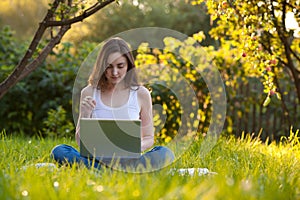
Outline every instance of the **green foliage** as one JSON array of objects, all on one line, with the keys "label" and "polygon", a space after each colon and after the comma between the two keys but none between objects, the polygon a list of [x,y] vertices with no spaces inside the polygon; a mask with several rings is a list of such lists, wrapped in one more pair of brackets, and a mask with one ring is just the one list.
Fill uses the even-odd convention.
[{"label": "green foliage", "polygon": [[[7,136],[2,132],[0,139],[0,199],[21,199],[25,198],[36,199],[143,199],[251,199],[299,199],[300,193],[300,170],[299,166],[300,154],[299,137],[278,144],[272,143],[268,145],[263,143],[257,138],[247,135],[239,139],[232,137],[219,139],[215,147],[205,158],[200,157],[200,151],[201,141],[196,142],[174,165],[153,173],[141,174],[134,174],[111,171],[104,168],[100,171],[89,170],[80,165],[59,167],[55,169],[46,167],[35,168],[34,164],[42,162],[53,162],[49,156],[50,150],[59,143],[74,145],[76,141],[64,138],[56,139],[27,138]],[[208,176],[182,176],[176,173],[172,175],[169,170],[176,168],[186,168],[188,167],[204,167],[219,174]]]},{"label": "green foliage", "polygon": [[[163,143],[168,142],[178,134],[178,130],[181,125],[181,119],[180,121],[182,111],[179,104],[175,94],[168,88],[158,83],[154,83],[156,84],[146,85],[151,91],[152,101],[154,105],[158,105],[157,104],[162,106],[162,113],[155,113],[154,119],[155,123],[154,126],[157,127],[163,126],[160,131],[156,133],[156,139],[158,143]],[[166,119],[164,121],[159,115],[161,114],[166,115]]]},{"label": "green foliage", "polygon": [[[212,44],[214,41],[209,37],[208,33],[210,29],[209,17],[205,12],[203,6],[192,6],[182,1],[164,0],[166,1],[154,0],[133,1],[131,0],[120,0],[120,5],[114,4],[104,9],[87,20],[89,22],[78,29],[79,31],[83,31],[87,33],[85,36],[80,35],[80,38],[84,40],[101,41],[111,36],[131,29],[143,27],[160,27],[167,28],[181,32],[187,35],[191,35],[199,30],[203,30],[207,35],[206,44]],[[74,32],[74,37],[77,35]]]},{"label": "green foliage", "polygon": [[43,129],[43,134],[47,136],[54,137],[73,137],[75,128],[73,123],[66,117],[66,111],[62,106],[58,106],[56,110],[52,109],[51,108],[48,112],[48,116],[47,119],[42,123],[45,125]]},{"label": "green foliage", "polygon": [[[207,3],[208,11],[211,15],[212,20],[216,20],[217,26],[211,30],[210,35],[216,39],[220,40],[221,44],[221,48],[225,48],[235,56],[234,62],[242,64],[242,68],[238,69],[243,71],[246,76],[250,76],[259,77],[264,86],[264,93],[266,93],[268,98],[272,95],[276,94],[280,100],[279,87],[279,83],[276,83],[276,79],[282,79],[285,72],[285,68],[292,71],[298,69],[293,69],[288,60],[289,59],[299,63],[296,56],[291,55],[285,48],[290,48],[294,53],[298,54],[300,50],[299,47],[299,38],[289,36],[293,31],[288,29],[287,20],[284,24],[284,15],[295,12],[297,6],[295,2],[288,4],[284,1],[274,3],[270,2],[253,1],[248,3],[247,1],[224,1],[222,2],[210,1]],[[286,38],[291,42],[287,45],[285,42]],[[228,58],[229,54],[225,57],[223,54],[223,58]],[[293,84],[298,84],[296,79]]]},{"label": "green foliage", "polygon": [[[173,29],[189,35],[202,29],[207,35],[206,44],[211,44],[215,42],[209,37],[208,32],[210,30],[209,17],[205,12],[204,6],[192,6],[184,1],[175,1],[169,0],[165,1],[153,0],[134,1],[130,0],[120,0],[113,3],[84,21],[83,23],[79,23],[74,26],[65,37],[68,41],[72,41],[78,44],[82,41],[88,41],[99,42],[115,34],[131,29],[141,27],[163,27]],[[33,35],[38,25],[43,18],[46,11],[52,5],[52,1],[44,0],[38,0],[34,2],[27,0],[21,0],[17,1],[0,1],[0,26],[8,24],[16,31],[16,37],[20,39],[25,40]],[[68,1],[61,1],[60,5],[55,14],[56,20],[64,18],[73,17],[82,14],[83,10],[95,3],[101,1],[95,0],[83,1],[79,0],[77,1],[73,0],[71,6]],[[53,31],[57,30],[53,27]]]},{"label": "green foliage", "polygon": [[[291,81],[287,74],[277,74],[277,84],[282,86],[285,102],[282,102],[280,92],[268,93],[267,98],[264,93],[266,86],[260,76],[260,74],[255,74],[253,70],[251,72],[244,67],[246,62],[242,60],[242,57],[237,57],[238,50],[232,46],[232,41],[227,41],[222,39],[222,46],[217,50],[211,46],[199,46],[205,37],[202,31],[188,38],[184,41],[179,41],[173,38],[164,38],[165,49],[149,49],[147,44],[142,44],[139,48],[136,60],[137,67],[146,65],[153,70],[147,74],[143,73],[141,75],[147,77],[153,77],[160,76],[167,80],[172,79],[169,74],[168,70],[164,71],[155,69],[155,65],[165,66],[164,68],[174,69],[185,78],[196,93],[199,106],[198,114],[193,120],[199,123],[198,132],[206,134],[211,123],[212,109],[211,91],[208,91],[206,80],[214,80],[214,77],[205,76],[206,81],[204,81],[203,76],[211,63],[215,64],[219,70],[226,86],[227,98],[227,112],[225,130],[226,134],[234,134],[238,136],[244,131],[248,133],[253,132],[258,135],[261,131],[260,137],[263,139],[279,140],[281,136],[286,134],[293,123],[298,128],[299,108],[297,105],[297,98],[291,85]],[[166,124],[157,134],[158,138],[168,141],[176,135],[180,123],[181,111],[179,107],[166,106],[169,104],[179,104],[177,99],[171,99],[172,94],[170,94],[160,87],[154,84],[149,86],[152,91],[153,102],[162,105],[166,116]],[[293,113],[295,117],[289,121],[286,121],[287,112]],[[191,61],[198,59],[199,65],[195,66],[191,66]],[[159,123],[161,121],[157,115],[153,118]],[[263,75],[269,72],[263,71]],[[200,75],[199,71],[204,73]]]},{"label": "green foliage", "polygon": [[[50,110],[56,110],[61,105],[65,110],[66,119],[63,123],[69,124],[73,121],[72,110],[72,96],[73,82],[79,67],[89,52],[96,45],[84,43],[74,51],[73,47],[71,43],[64,43],[55,49],[43,64],[29,76],[23,80],[22,80],[7,93],[1,100],[0,108],[1,124],[1,130],[4,129],[10,132],[22,132],[28,135],[33,135],[39,133],[44,127],[43,121],[47,120],[47,112]],[[1,57],[7,57],[16,56],[15,60],[10,60],[10,65],[6,65],[7,59],[1,59],[0,70],[6,72],[1,74],[0,80],[3,80],[7,75],[14,68],[21,56],[20,52],[24,51],[23,45],[17,44],[11,34],[7,33],[9,29],[5,29],[1,34],[2,40],[7,42],[1,42],[2,48],[11,49],[10,51],[1,51]],[[54,129],[49,128],[50,132]]]},{"label": "green foliage", "polygon": [[[141,44],[137,51],[136,62],[137,68],[150,68],[151,70],[139,74],[142,80],[146,80],[150,77],[154,79],[159,76],[159,81],[147,86],[151,89],[152,101],[154,105],[158,104],[162,106],[162,114],[166,115],[165,121],[160,118],[158,113],[154,117],[155,125],[159,127],[159,123],[165,123],[163,127],[156,134],[159,141],[168,142],[177,135],[180,126],[187,135],[191,129],[197,130],[202,133],[207,133],[210,123],[212,113],[211,108],[210,95],[206,83],[199,72],[209,66],[209,62],[205,62],[206,56],[207,56],[198,42],[201,42],[205,37],[203,31],[190,37],[183,41],[181,41],[168,37],[164,39],[165,49],[150,49],[146,43]],[[192,60],[196,58],[201,58],[202,60],[196,63],[193,67]],[[172,87],[178,88],[177,95],[172,91]],[[188,102],[180,101],[178,97],[184,97]],[[183,110],[183,106],[194,108]],[[188,85],[181,85],[186,81]],[[192,93],[188,90],[193,89]],[[191,96],[194,94],[196,99]],[[199,108],[195,106],[199,104]],[[186,114],[183,116],[183,111]]]},{"label": "green foliage", "polygon": [[[258,132],[261,128],[266,129],[268,133],[263,132],[264,138],[269,137],[278,139],[287,132],[292,125],[299,127],[299,110],[300,92],[299,45],[300,41],[299,36],[299,5],[294,1],[292,2],[283,0],[279,1],[262,1],[258,0],[250,1],[242,1],[238,0],[234,1],[215,1],[191,0],[190,3],[194,5],[202,4],[207,6],[207,12],[211,17],[211,23],[215,25],[210,32],[211,37],[219,41],[219,45],[218,49],[206,48],[206,50],[220,70],[224,81],[227,87],[228,101],[228,106],[227,131],[238,135],[237,131]],[[288,15],[294,15],[295,19],[287,18]],[[295,21],[292,29],[290,22]],[[270,118],[274,122],[271,126]],[[255,121],[259,116],[260,120]],[[276,127],[271,130],[270,127]]]},{"label": "green foliage", "polygon": [[0,52],[1,72],[0,81],[3,81],[9,74],[12,70],[14,66],[18,63],[19,59],[19,58],[25,50],[25,46],[24,45],[20,45],[13,36],[14,33],[9,26],[5,26],[1,29],[0,36]]},{"label": "green foliage", "polygon": [[[271,6],[271,1],[263,2],[258,0],[252,1],[207,1],[205,6],[203,0],[189,1],[198,6],[192,6],[181,1],[154,1],[150,3],[146,1],[121,1],[119,6],[105,8],[102,12],[82,27],[78,34],[83,35],[92,32],[87,38],[99,41],[121,31],[142,26],[159,26],[174,29],[193,36],[183,42],[165,40],[166,49],[151,49],[137,54],[137,63],[146,64],[162,64],[180,73],[189,83],[196,93],[199,106],[198,115],[190,117],[196,122],[200,122],[198,129],[200,133],[206,133],[210,123],[212,102],[206,83],[194,67],[201,68],[201,66],[191,66],[189,59],[190,53],[197,54],[208,63],[214,63],[221,72],[226,88],[228,102],[225,129],[226,133],[240,135],[242,131],[257,133],[261,131],[261,138],[279,139],[281,135],[285,135],[292,125],[299,127],[300,107],[295,88],[300,83],[289,75],[299,72],[299,41],[296,37],[296,30],[287,30],[281,20],[283,16],[280,12],[285,4],[286,13],[294,12],[298,21],[297,9],[291,9],[296,6],[295,0],[287,5],[282,0]],[[94,44],[82,43],[74,49],[71,43],[65,43],[52,53],[42,67],[17,85],[1,100],[0,115],[2,120],[1,129],[5,128],[11,132],[23,130],[30,135],[42,130],[49,110],[55,110],[61,105],[66,111],[66,119],[71,120],[71,97],[73,81],[78,67],[88,53],[93,49]],[[168,142],[176,135],[182,115],[182,111],[177,98],[162,84],[159,83],[148,85],[152,90],[153,103],[162,105],[162,115],[166,115],[167,122],[157,134],[161,138],[160,142]],[[4,79],[17,63],[25,49],[23,44],[12,37],[12,31],[8,28],[3,28],[0,40],[1,71],[0,80]],[[74,7],[71,13],[64,13],[66,7],[59,8],[60,14],[73,15],[83,9],[77,6],[83,1],[73,1]],[[205,44],[214,44],[210,36],[218,41],[219,47],[208,46],[200,48],[198,43]],[[290,49],[294,53],[287,54],[286,42],[290,42]],[[158,127],[163,123],[156,114],[155,119]],[[207,34],[211,25],[215,25],[213,29]],[[211,19],[204,12],[205,8],[210,15]],[[169,77],[166,73],[165,77],[171,79],[177,77]],[[205,30],[194,35],[200,29]],[[154,71],[149,75],[154,75],[158,72]],[[293,69],[291,63],[297,67]]]}]

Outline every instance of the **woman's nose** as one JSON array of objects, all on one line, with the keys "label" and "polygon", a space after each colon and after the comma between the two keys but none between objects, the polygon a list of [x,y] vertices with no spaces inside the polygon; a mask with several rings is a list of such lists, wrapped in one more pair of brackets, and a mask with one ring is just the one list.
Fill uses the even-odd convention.
[{"label": "woman's nose", "polygon": [[115,66],[112,70],[112,74],[115,75],[119,74],[118,73],[117,67],[116,69]]}]

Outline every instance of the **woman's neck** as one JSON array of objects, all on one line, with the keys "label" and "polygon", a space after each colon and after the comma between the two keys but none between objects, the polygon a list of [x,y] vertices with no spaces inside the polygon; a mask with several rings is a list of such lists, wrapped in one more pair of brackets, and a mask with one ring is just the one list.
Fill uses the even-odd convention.
[{"label": "woman's neck", "polygon": [[105,91],[110,92],[116,92],[125,90],[127,88],[124,83],[121,83],[117,84],[110,84],[106,85],[105,90]]}]

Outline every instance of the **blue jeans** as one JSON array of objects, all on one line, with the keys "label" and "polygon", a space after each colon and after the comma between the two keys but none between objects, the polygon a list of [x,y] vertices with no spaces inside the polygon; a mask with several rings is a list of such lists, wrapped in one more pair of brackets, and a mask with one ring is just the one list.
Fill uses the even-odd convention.
[{"label": "blue jeans", "polygon": [[[166,147],[160,146],[155,146],[154,148],[140,156],[141,157],[137,159],[123,160],[118,161],[122,170],[128,168],[135,170],[141,169],[154,170],[160,169],[171,164],[174,160],[174,155],[172,151]],[[74,163],[81,163],[85,165],[85,166],[89,168],[93,167],[99,169],[103,166],[108,166],[110,163],[104,163],[101,161],[84,157],[83,158],[80,154],[76,149],[68,145],[62,144],[54,147],[51,152],[51,157],[60,164],[67,164],[71,165]]]}]

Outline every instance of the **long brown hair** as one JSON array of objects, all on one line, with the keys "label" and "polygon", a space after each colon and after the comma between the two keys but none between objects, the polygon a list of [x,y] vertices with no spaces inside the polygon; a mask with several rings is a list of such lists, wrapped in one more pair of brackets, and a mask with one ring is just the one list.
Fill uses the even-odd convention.
[{"label": "long brown hair", "polygon": [[109,64],[107,60],[110,54],[118,52],[122,54],[127,59],[128,67],[126,75],[124,79],[126,87],[128,87],[132,88],[139,85],[138,83],[135,65],[133,56],[127,43],[122,39],[118,37],[114,37],[107,40],[104,44],[99,53],[92,72],[90,76],[89,77],[88,83],[94,87],[98,88],[99,89],[104,90],[106,85],[107,85],[107,81],[105,75],[105,71]]}]

